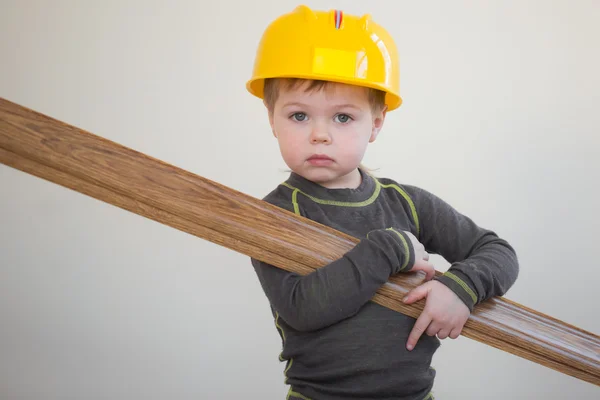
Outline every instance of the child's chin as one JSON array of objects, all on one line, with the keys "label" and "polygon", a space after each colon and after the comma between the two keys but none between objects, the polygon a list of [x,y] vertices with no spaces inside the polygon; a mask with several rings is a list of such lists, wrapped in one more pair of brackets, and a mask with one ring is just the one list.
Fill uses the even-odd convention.
[{"label": "child's chin", "polygon": [[324,179],[329,180],[334,179],[338,177],[334,171],[329,168],[319,167],[313,167],[309,168],[305,168],[302,172],[307,178],[312,179]]},{"label": "child's chin", "polygon": [[320,184],[324,185],[331,182],[334,182],[340,178],[340,174],[335,171],[325,168],[312,168],[304,171],[303,176],[307,179]]}]

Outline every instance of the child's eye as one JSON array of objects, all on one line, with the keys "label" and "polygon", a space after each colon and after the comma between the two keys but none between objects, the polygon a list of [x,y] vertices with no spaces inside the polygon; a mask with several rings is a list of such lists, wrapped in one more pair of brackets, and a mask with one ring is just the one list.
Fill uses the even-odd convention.
[{"label": "child's eye", "polygon": [[337,114],[336,117],[337,121],[344,124],[348,122],[352,119],[349,115],[345,114]]},{"label": "child's eye", "polygon": [[292,118],[300,122],[304,121],[307,117],[305,113],[301,112],[297,112],[297,113],[292,114]]}]

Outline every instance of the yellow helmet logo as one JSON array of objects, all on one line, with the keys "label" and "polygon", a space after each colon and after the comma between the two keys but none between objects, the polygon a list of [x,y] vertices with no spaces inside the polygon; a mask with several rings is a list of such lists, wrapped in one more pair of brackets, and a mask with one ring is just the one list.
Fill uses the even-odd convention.
[{"label": "yellow helmet logo", "polygon": [[269,25],[264,32],[257,49],[252,76],[246,85],[248,92],[263,99],[264,78],[301,78],[315,80],[324,80],[374,88],[386,92],[386,103],[388,111],[398,108],[402,102],[399,92],[399,63],[396,45],[387,31],[371,19],[370,15],[358,16],[346,14],[339,10],[325,11],[315,11],[303,4],[290,13],[280,16]]}]

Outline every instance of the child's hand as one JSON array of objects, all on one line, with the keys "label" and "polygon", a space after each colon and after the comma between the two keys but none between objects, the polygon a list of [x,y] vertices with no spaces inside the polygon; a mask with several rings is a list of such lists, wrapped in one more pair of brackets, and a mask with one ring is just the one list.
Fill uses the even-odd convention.
[{"label": "child's hand", "polygon": [[435,275],[435,269],[432,263],[429,262],[429,254],[425,250],[424,245],[420,243],[416,237],[410,232],[404,231],[405,234],[410,238],[415,254],[415,262],[413,266],[409,271],[422,271],[426,273],[426,281],[432,280]]},{"label": "child's hand", "polygon": [[455,339],[459,336],[470,314],[469,308],[464,303],[453,291],[443,284],[437,281],[429,281],[415,288],[407,294],[404,300],[405,304],[411,304],[426,297],[426,303],[424,309],[415,324],[409,336],[407,343],[407,349],[412,350],[416,344],[421,335],[425,333],[429,336],[433,336],[437,335],[439,339],[444,339],[448,337]]}]

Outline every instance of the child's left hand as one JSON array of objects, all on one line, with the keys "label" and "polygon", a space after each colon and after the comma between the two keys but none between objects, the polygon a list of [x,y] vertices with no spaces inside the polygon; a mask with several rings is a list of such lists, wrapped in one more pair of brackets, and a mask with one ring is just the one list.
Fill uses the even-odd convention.
[{"label": "child's left hand", "polygon": [[403,301],[407,304],[411,304],[426,297],[426,304],[421,314],[417,320],[409,336],[407,344],[407,349],[412,350],[416,344],[421,335],[425,333],[429,336],[433,336],[437,335],[439,339],[444,339],[448,337],[455,339],[459,336],[464,326],[470,315],[469,309],[457,295],[445,285],[437,281],[428,281],[409,292]]}]

